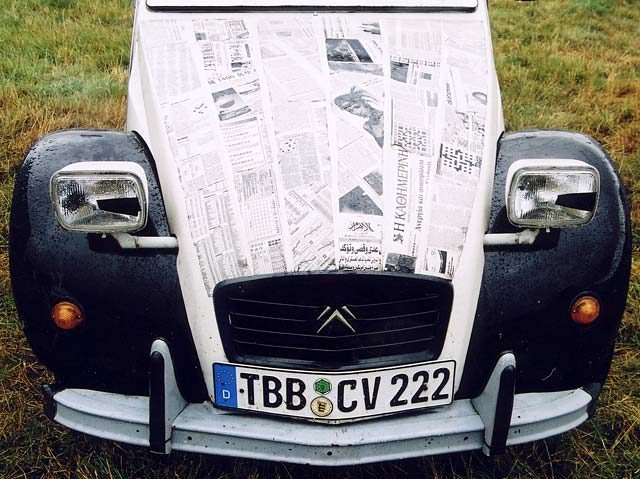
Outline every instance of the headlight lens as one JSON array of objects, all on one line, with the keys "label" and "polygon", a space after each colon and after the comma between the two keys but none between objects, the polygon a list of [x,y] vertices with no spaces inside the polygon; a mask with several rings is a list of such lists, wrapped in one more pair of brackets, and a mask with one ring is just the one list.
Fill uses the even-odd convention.
[{"label": "headlight lens", "polygon": [[103,233],[139,231],[145,227],[147,219],[147,183],[145,174],[141,167],[135,163],[125,162],[84,162],[70,165],[56,172],[51,179],[51,199],[58,222],[63,228],[72,231]]},{"label": "headlight lens", "polygon": [[517,226],[543,228],[581,226],[591,221],[597,207],[599,196],[599,175],[597,170],[584,162],[573,160],[519,160],[512,165],[508,173],[507,210],[510,222]]}]

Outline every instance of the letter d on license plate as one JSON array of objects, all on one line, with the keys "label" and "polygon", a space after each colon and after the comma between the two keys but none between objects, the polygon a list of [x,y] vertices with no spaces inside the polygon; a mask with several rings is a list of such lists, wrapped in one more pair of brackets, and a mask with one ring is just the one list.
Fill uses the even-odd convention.
[{"label": "letter d on license plate", "polygon": [[455,367],[455,361],[441,361],[376,370],[332,373],[285,370],[216,363],[213,368],[216,405],[220,407],[247,410],[319,420],[333,421],[360,418],[423,408],[447,405],[452,402]]}]

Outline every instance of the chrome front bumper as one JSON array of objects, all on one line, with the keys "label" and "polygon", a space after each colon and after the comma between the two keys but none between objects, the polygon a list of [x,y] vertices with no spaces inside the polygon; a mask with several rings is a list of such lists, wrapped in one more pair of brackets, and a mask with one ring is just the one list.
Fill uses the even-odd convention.
[{"label": "chrome front bumper", "polygon": [[[544,393],[511,394],[514,406],[505,412],[499,398],[502,372],[512,366],[513,355],[505,355],[498,362],[484,392],[472,400],[458,400],[448,407],[407,415],[391,416],[353,423],[330,425],[266,417],[260,415],[231,412],[215,408],[211,403],[187,404],[178,394],[168,349],[163,341],[155,341],[152,351],[165,360],[162,377],[164,382],[161,388],[154,388],[152,371],[151,395],[164,393],[164,401],[154,401],[153,397],[124,395],[79,389],[64,389],[50,397],[53,420],[72,429],[103,438],[150,447],[157,452],[167,453],[173,450],[319,465],[349,465],[479,449],[489,453],[502,442],[509,446],[541,439],[564,432],[576,427],[588,418],[588,409],[593,397],[582,389]],[[507,413],[505,421],[498,417]]]}]

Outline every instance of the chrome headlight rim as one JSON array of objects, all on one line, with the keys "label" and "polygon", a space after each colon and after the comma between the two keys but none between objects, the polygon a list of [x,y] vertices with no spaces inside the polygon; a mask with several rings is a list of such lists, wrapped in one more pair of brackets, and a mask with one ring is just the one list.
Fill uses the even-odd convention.
[{"label": "chrome headlight rim", "polygon": [[[574,159],[548,159],[523,159],[515,161],[508,170],[505,188],[505,203],[509,222],[516,227],[541,229],[556,228],[569,228],[587,226],[594,218],[600,202],[600,176],[597,168],[583,161]],[[558,220],[525,218],[518,216],[515,212],[516,191],[520,183],[521,178],[525,176],[552,176],[556,174],[587,174],[592,176],[594,184],[594,191],[584,193],[594,193],[593,207],[585,218],[572,219],[567,217]]]},{"label": "chrome headlight rim", "polygon": [[[50,178],[50,200],[58,224],[67,231],[76,232],[104,234],[134,232],[143,230],[147,226],[149,205],[148,200],[148,184],[146,175],[143,168],[136,163],[125,161],[99,161],[95,162],[81,162],[73,163],[55,172]],[[60,198],[57,187],[60,181],[77,179],[83,181],[92,180],[96,181],[105,180],[123,180],[132,181],[140,209],[139,215],[136,221],[128,224],[87,224],[75,225],[67,222],[61,208]]]}]

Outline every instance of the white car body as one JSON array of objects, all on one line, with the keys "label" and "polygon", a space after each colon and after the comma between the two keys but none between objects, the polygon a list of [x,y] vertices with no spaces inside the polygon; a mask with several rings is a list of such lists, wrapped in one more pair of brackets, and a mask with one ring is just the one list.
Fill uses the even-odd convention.
[{"label": "white car body", "polygon": [[[487,3],[483,0],[375,2],[253,2],[194,0],[136,0],[132,41],[126,134],[73,132],[50,137],[65,148],[100,143],[91,159],[71,152],[30,175],[50,177],[49,169],[74,172],[111,170],[144,178],[144,208],[150,208],[149,226],[134,235],[106,230],[102,237],[69,236],[53,220],[45,222],[58,238],[84,245],[82,261],[120,261],[137,265],[127,280],[145,277],[145,261],[165,261],[170,266],[148,267],[149,276],[175,268],[196,364],[191,367],[201,379],[207,397],[193,401],[185,391],[183,359],[174,361],[187,346],[161,332],[164,326],[141,324],[141,337],[151,338],[149,394],[145,384],[119,388],[117,364],[102,367],[114,346],[91,362],[90,374],[112,377],[102,389],[85,380],[86,370],[65,374],[73,360],[59,364],[49,345],[37,351],[62,380],[45,390],[49,414],[57,422],[88,434],[149,447],[159,454],[177,450],[323,465],[355,464],[476,449],[492,455],[511,445],[537,440],[572,429],[589,417],[605,378],[625,287],[601,292],[598,285],[628,282],[628,219],[608,157],[591,140],[565,133],[537,132],[504,136],[503,112],[492,47]],[[450,312],[437,354],[421,360],[381,359],[323,367],[267,354],[262,359],[233,353],[223,330],[233,320],[216,317],[231,287],[243,292],[249,283],[282,285],[301,277],[346,282],[351,278],[417,278],[452,292]],[[601,180],[605,192],[588,193],[594,211],[598,202],[621,213],[613,219],[597,215],[589,227],[598,232],[619,224],[621,233],[602,248],[613,254],[606,281],[587,272],[541,272],[551,253],[556,260],[573,247],[596,249],[579,232],[559,236],[546,228],[518,229],[502,220],[506,169],[518,159],[522,167],[581,168]],[[310,260],[292,245],[317,230],[297,223],[291,198],[312,192],[324,191],[331,204],[320,233],[330,240],[330,254]],[[312,335],[334,335],[338,340],[360,329],[358,302],[327,299],[321,306],[313,302]],[[23,292],[34,278],[19,271],[40,268],[15,239],[12,269],[18,306],[35,350],[51,326],[33,323]],[[63,299],[86,312],[89,337],[105,299],[59,280],[47,304]],[[296,135],[315,141],[308,182],[291,180],[285,140]],[[583,330],[570,320],[568,311],[586,296],[602,300],[604,318]],[[156,314],[161,324],[173,321],[147,299],[167,296],[160,276],[139,280],[159,283],[158,291],[133,291],[140,299],[141,319]],[[545,354],[534,323],[519,324],[518,304],[541,323],[540,331],[553,330],[556,314],[562,333]],[[347,80],[359,78],[349,93],[367,97],[368,114],[342,108],[336,94]],[[574,377],[575,354],[563,352],[565,343],[589,354],[580,341],[604,342]],[[379,184],[361,176],[344,196],[344,184],[366,159],[370,151]],[[16,223],[22,210],[34,211],[36,191],[29,186],[14,199]],[[288,81],[286,69],[274,59],[292,60],[300,95],[290,94],[282,83]],[[247,199],[251,178],[268,178],[262,198]],[[34,165],[56,148],[33,147],[25,163]],[[400,134],[404,122],[420,131],[418,147]],[[402,398],[410,376],[420,383],[410,404]],[[360,210],[347,202],[353,192],[375,206]],[[253,149],[233,144],[236,133],[262,145]],[[291,124],[290,112],[297,108],[315,119]],[[345,154],[346,132],[357,138],[358,150]],[[123,344],[123,358],[141,356],[135,345]],[[371,384],[384,405],[369,407]],[[68,207],[62,198],[57,219],[62,225]],[[369,230],[352,234],[347,227],[366,223]],[[512,274],[526,286],[518,297]],[[147,176],[138,166],[127,169],[123,161],[143,163]],[[268,389],[292,382],[299,390]],[[401,374],[407,382],[400,391],[393,388]],[[138,360],[131,360],[134,377],[140,377]],[[254,89],[238,93],[249,77]],[[265,233],[257,234],[259,219],[266,220]],[[73,345],[74,332],[69,330],[62,339]],[[157,219],[166,211],[166,227]],[[447,147],[456,151],[449,162]],[[112,238],[121,250],[112,251]]]}]

